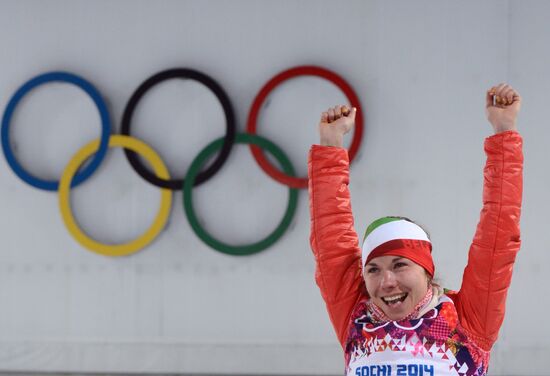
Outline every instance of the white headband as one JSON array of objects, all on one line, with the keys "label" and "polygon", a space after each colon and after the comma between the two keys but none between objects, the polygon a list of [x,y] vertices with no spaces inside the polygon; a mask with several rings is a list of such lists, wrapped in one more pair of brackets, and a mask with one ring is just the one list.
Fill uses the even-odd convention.
[{"label": "white headband", "polygon": [[405,220],[398,220],[382,224],[372,231],[365,239],[362,248],[362,266],[364,266],[370,252],[379,246],[391,240],[403,239],[420,240],[430,242],[424,230],[416,224]]}]

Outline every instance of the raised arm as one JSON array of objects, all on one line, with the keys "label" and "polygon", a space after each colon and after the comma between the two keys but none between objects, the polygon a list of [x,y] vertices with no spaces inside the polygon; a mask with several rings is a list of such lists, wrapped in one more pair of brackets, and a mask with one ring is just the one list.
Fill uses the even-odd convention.
[{"label": "raised arm", "polygon": [[353,128],[356,109],[352,109],[346,116],[341,113],[348,109],[338,106],[322,114],[319,126],[321,145],[313,145],[310,151],[308,164],[309,180],[309,196],[311,220],[310,242],[316,261],[316,280],[326,304],[329,315],[340,343],[344,347],[352,311],[358,300],[366,294],[361,272],[361,254],[357,235],[354,229],[349,190],[349,162],[347,150],[342,148],[343,136]]},{"label": "raised arm", "polygon": [[486,111],[488,119],[493,127],[495,134],[485,140],[484,148],[487,156],[484,172],[483,204],[477,229],[469,251],[468,263],[464,271],[462,286],[458,294],[456,303],[460,321],[483,349],[490,350],[495,341],[504,318],[506,298],[512,275],[512,269],[516,255],[520,247],[520,231],[519,227],[522,195],[522,172],[523,168],[522,137],[517,133],[516,120],[521,104],[521,97],[508,85],[502,84],[489,90],[486,97]]}]

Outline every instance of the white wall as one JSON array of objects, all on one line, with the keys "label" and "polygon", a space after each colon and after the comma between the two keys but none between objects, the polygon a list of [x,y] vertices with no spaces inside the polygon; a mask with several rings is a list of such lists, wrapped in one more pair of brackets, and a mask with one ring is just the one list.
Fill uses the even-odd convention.
[{"label": "white wall", "polygon": [[[547,119],[550,55],[550,3],[542,1],[289,1],[17,1],[0,2],[0,40],[1,44],[0,105],[2,110],[18,86],[38,73],[54,70],[72,71],[92,81],[108,101],[116,134],[123,109],[133,90],[152,73],[178,66],[198,69],[217,79],[231,97],[240,131],[244,130],[251,102],[263,84],[281,70],[303,64],[319,65],[337,72],[352,84],[361,99],[367,127],[359,157],[352,169],[352,194],[358,232],[380,215],[399,214],[415,218],[432,231],[438,275],[446,287],[458,288],[481,205],[483,139],[492,132],[484,116],[484,90],[499,82],[510,82],[524,98],[518,125],[525,140],[525,178],[522,226],[523,246],[516,265],[503,328],[492,355],[491,374],[547,374],[545,356],[550,346],[550,327],[546,325],[548,245],[548,167],[550,130]],[[0,226],[2,235],[0,261],[0,370],[90,372],[183,372],[277,374],[342,374],[343,358],[313,279],[314,267],[308,242],[309,218],[306,191],[301,191],[298,209],[290,230],[269,250],[250,257],[230,257],[209,249],[193,233],[182,211],[181,194],[175,194],[169,224],[152,245],[132,256],[114,259],[87,252],[67,232],[59,214],[57,194],[33,189],[18,179],[2,157],[0,161]],[[77,89],[60,83],[41,87],[25,98],[13,120],[12,142],[24,167],[42,178],[57,178],[74,152],[99,134],[98,115],[90,100]],[[210,181],[195,191],[195,206],[210,232],[232,244],[255,242],[278,224],[286,206],[287,190],[260,171],[246,146],[236,146],[226,166]],[[173,175],[182,177],[199,149],[224,132],[222,111],[213,96],[199,84],[173,80],[151,91],[136,112],[132,133],[158,150]],[[112,149],[98,172],[71,195],[75,214],[85,231],[100,241],[115,243],[130,240],[146,230],[158,207],[159,192],[135,174],[119,149]],[[317,140],[316,125],[320,111],[345,99],[331,84],[312,77],[295,79],[275,90],[261,116],[260,133],[277,143],[290,156],[299,174],[306,175],[307,149]]]}]

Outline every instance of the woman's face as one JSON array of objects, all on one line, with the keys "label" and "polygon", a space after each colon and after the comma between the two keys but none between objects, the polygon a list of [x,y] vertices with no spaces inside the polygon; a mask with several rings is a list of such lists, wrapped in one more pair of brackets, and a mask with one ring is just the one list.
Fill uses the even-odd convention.
[{"label": "woman's face", "polygon": [[404,257],[394,256],[381,256],[373,259],[365,265],[364,274],[364,278],[369,296],[377,306],[381,308],[388,317],[392,320],[398,320],[402,319],[412,312],[415,307],[426,294],[428,287],[428,276],[423,267]]}]

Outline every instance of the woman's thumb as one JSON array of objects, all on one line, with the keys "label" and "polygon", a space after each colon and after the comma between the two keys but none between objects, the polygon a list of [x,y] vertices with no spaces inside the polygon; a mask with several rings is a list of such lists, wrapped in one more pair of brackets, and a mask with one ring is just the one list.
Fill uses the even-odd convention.
[{"label": "woman's thumb", "polygon": [[355,120],[357,110],[354,106],[351,111],[350,116],[351,117],[354,122]]},{"label": "woman's thumb", "polygon": [[494,102],[493,101],[494,95],[492,91],[490,90],[489,89],[486,93],[486,108],[492,107],[494,106]]}]

